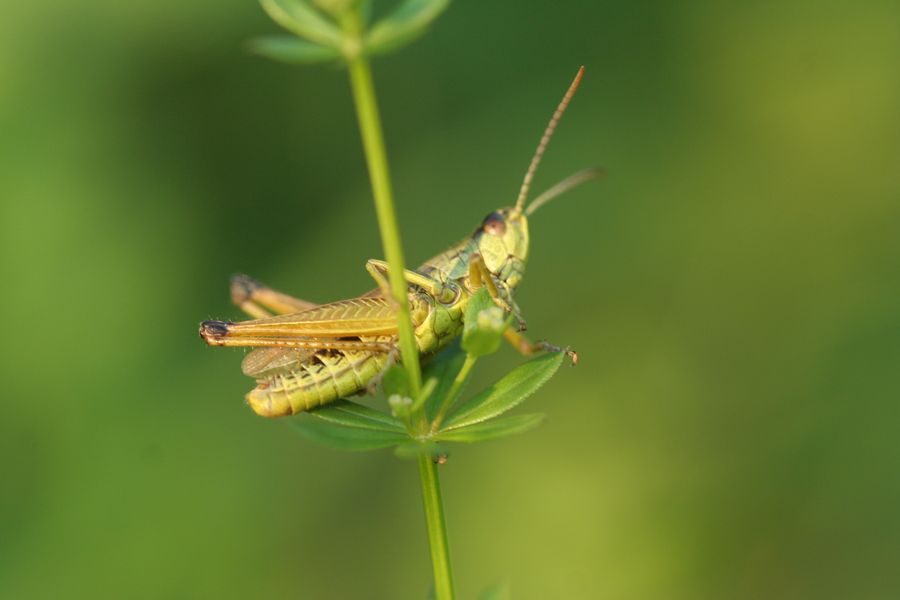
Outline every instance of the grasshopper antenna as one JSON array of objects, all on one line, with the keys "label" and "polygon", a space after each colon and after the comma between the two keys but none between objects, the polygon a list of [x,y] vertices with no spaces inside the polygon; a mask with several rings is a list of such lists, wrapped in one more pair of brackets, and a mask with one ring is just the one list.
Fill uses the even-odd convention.
[{"label": "grasshopper antenna", "polygon": [[558,123],[579,86],[585,71],[585,67],[581,66],[550,120],[545,130],[525,175],[513,212],[521,212],[524,206],[535,173]]},{"label": "grasshopper antenna", "polygon": [[529,216],[542,206],[571,189],[589,180],[602,176],[605,172],[601,167],[591,167],[578,172],[561,181],[542,193],[529,204],[525,211],[525,215]]}]

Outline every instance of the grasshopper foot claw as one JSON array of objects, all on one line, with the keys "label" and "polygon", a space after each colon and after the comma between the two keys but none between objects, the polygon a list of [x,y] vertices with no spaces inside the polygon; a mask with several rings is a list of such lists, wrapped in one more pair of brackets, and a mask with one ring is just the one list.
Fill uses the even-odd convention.
[{"label": "grasshopper foot claw", "polygon": [[567,347],[563,348],[543,340],[536,343],[535,346],[546,352],[564,352],[571,362],[572,367],[573,366],[577,365],[579,358],[577,352]]}]

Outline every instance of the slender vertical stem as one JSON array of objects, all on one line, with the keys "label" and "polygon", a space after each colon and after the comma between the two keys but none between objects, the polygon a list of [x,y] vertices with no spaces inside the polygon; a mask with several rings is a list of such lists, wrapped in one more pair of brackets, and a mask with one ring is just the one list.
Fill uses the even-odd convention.
[{"label": "slender vertical stem", "polygon": [[[405,264],[394,206],[387,159],[373,81],[368,61],[361,51],[347,58],[352,91],[370,177],[385,257],[389,265],[388,275],[392,295],[398,306],[398,327],[402,362],[408,374],[412,396],[417,399],[422,388],[418,351],[411,322],[407,294],[407,285],[404,275]],[[430,455],[419,456],[419,468],[428,534],[433,566],[436,600],[454,600],[449,557],[449,549],[437,470]],[[362,23],[357,11],[351,10],[341,19],[343,28],[349,39],[358,38]]]},{"label": "slender vertical stem", "polygon": [[[404,277],[405,263],[396,216],[386,153],[378,107],[369,63],[364,54],[360,52],[348,61],[350,80],[375,203],[377,216],[385,257],[389,265],[388,277],[393,297],[398,307],[398,329],[402,363],[408,374],[412,394],[415,398],[421,390],[421,376],[418,351],[411,322],[407,294],[407,284]],[[343,25],[348,34],[357,36],[360,25],[358,15],[348,15]]]},{"label": "slender vertical stem", "polygon": [[431,456],[423,453],[418,459],[425,514],[432,560],[436,600],[452,600],[454,596],[453,584],[449,556],[449,547],[437,468]]}]

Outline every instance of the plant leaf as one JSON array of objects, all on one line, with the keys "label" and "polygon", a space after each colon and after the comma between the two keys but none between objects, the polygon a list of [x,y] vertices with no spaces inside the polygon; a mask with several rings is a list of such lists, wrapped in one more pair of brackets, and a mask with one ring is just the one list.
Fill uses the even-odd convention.
[{"label": "plant leaf", "polygon": [[451,430],[442,430],[433,439],[446,442],[459,442],[470,443],[503,437],[528,431],[540,424],[545,418],[545,414],[527,414],[500,418],[461,427]]},{"label": "plant leaf", "polygon": [[388,414],[348,400],[338,400],[308,412],[312,416],[341,426],[398,433],[405,434],[405,429],[401,422]]},{"label": "plant leaf", "polygon": [[422,408],[433,393],[439,381],[433,378],[424,379],[424,383],[418,397],[414,399],[412,406],[410,408],[412,414],[417,415],[421,413]]},{"label": "plant leaf", "polygon": [[438,384],[427,400],[425,408],[426,415],[429,422],[433,421],[439,409],[447,395],[454,380],[464,364],[466,357],[466,353],[461,351],[458,345],[453,345],[442,352],[430,362],[423,372],[423,380],[436,379]]},{"label": "plant leaf", "polygon": [[460,428],[493,418],[513,408],[534,392],[554,374],[561,364],[564,356],[563,351],[541,355],[515,368],[494,384],[463,403],[459,407],[450,417],[443,428],[444,431]]},{"label": "plant leaf", "polygon": [[335,48],[339,48],[342,40],[342,35],[337,26],[324,17],[316,10],[302,0],[260,0],[262,7],[275,22],[285,29],[310,41]]},{"label": "plant leaf", "polygon": [[410,439],[405,434],[386,431],[345,426],[322,420],[307,414],[289,418],[289,423],[307,438],[326,446],[339,449],[353,451],[362,451],[388,447],[402,443]]},{"label": "plant leaf", "polygon": [[502,335],[506,326],[502,309],[497,306],[492,299],[486,287],[482,287],[470,298],[465,311],[463,332],[461,345],[464,350],[474,356],[479,357],[496,352],[502,341]]},{"label": "plant leaf", "polygon": [[313,64],[327,62],[337,59],[340,55],[336,49],[306,41],[295,36],[283,35],[269,35],[250,40],[247,45],[249,50],[253,53],[276,61],[291,64]]},{"label": "plant leaf", "polygon": [[449,5],[449,0],[405,0],[388,16],[374,23],[365,38],[364,45],[369,54],[379,54],[392,51],[424,34],[428,27]]},{"label": "plant leaf", "polygon": [[359,4],[359,0],[312,0],[312,4],[323,11],[332,15],[336,18],[355,8]]}]

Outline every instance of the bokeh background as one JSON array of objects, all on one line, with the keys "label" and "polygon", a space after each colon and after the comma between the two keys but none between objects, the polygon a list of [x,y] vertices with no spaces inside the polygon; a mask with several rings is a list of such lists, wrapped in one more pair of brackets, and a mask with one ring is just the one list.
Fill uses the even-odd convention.
[{"label": "bokeh background", "polygon": [[[895,2],[503,2],[456,2],[423,40],[374,63],[408,260],[417,264],[469,233],[489,210],[511,203],[542,128],[579,64],[587,64],[587,76],[546,157],[535,187],[544,188],[581,167],[603,164],[609,175],[538,213],[532,223],[532,258],[519,297],[533,335],[576,347],[583,362],[561,372],[524,408],[551,416],[543,427],[522,437],[456,449],[442,474],[459,597],[472,598],[494,581],[509,581],[514,599],[895,598],[900,594],[900,168],[900,6]],[[363,261],[382,256],[345,72],[332,68],[290,68],[247,55],[244,40],[276,29],[253,0],[39,2],[4,5],[0,19],[0,307],[2,311],[0,454],[0,596],[6,598],[424,598],[431,575],[415,467],[386,451],[353,455],[315,446],[283,423],[256,418],[241,400],[250,383],[239,371],[241,351],[207,349],[195,335],[200,319],[238,317],[228,300],[227,276],[240,270],[303,298],[328,302],[371,288]],[[486,384],[520,359],[509,349],[479,365],[475,384]]]}]

